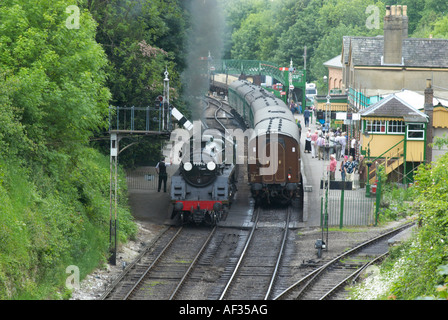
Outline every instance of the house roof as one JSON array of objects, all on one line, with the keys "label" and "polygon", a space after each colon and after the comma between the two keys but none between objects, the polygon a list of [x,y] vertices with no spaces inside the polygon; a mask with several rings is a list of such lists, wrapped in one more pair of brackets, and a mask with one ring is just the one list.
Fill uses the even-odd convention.
[{"label": "house roof", "polygon": [[360,111],[361,117],[382,117],[403,118],[407,122],[427,122],[427,115],[415,108],[411,105],[396,95],[395,94],[391,94],[384,99]]},{"label": "house roof", "polygon": [[[410,90],[404,90],[402,91],[394,94],[398,97],[416,109],[420,110],[424,108],[425,100],[425,99],[424,95],[414,91]],[[435,97],[433,99],[433,105],[435,106],[439,104],[439,102],[444,106],[448,106],[448,100],[443,99]]]},{"label": "house roof", "polygon": [[[448,39],[433,39],[411,38],[407,38],[403,40],[402,55],[403,53],[404,66],[413,67],[424,67],[443,68],[448,67],[448,56],[446,53],[448,49]],[[343,36],[343,62],[348,63],[351,57],[354,66],[382,66],[381,59],[383,55],[384,41],[384,36],[370,37],[361,37]]]},{"label": "house roof", "polygon": [[323,64],[325,67],[342,68],[341,57],[341,55],[339,55],[327,61]]}]

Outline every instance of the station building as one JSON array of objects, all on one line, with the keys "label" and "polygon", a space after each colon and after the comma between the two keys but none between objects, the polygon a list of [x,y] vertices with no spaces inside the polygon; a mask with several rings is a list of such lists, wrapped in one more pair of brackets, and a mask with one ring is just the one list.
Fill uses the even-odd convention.
[{"label": "station building", "polygon": [[426,79],[431,79],[435,96],[448,99],[448,89],[443,87],[448,83],[448,39],[408,38],[408,27],[407,6],[386,6],[386,15],[384,19],[384,36],[369,37],[343,36],[341,60],[342,68],[342,90],[347,90],[349,103],[360,110],[378,101],[386,95],[406,89],[423,93]]}]

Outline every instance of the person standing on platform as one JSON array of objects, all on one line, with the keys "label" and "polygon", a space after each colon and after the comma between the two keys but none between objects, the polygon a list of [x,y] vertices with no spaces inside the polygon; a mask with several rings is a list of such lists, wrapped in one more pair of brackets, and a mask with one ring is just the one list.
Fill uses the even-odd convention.
[{"label": "person standing on platform", "polygon": [[316,143],[318,138],[318,131],[316,130],[314,134],[311,135],[311,148],[312,158],[313,158],[317,157],[316,152],[317,147]]},{"label": "person standing on platform", "polygon": [[299,142],[301,138],[302,128],[300,120],[297,119],[296,122],[297,120],[297,125],[299,129]]},{"label": "person standing on platform", "polygon": [[342,145],[343,142],[341,141],[345,139],[346,138],[341,135],[337,135],[335,139],[335,146],[336,160],[339,161],[341,157]]},{"label": "person standing on platform", "polygon": [[304,152],[306,153],[308,153],[306,152],[311,153],[311,130],[309,127],[307,133],[306,137],[305,146],[305,150]]},{"label": "person standing on platform", "polygon": [[341,180],[344,181],[345,181],[346,176],[345,163],[346,162],[348,158],[347,156],[343,156],[342,159],[340,166],[339,172],[340,170],[341,174]]},{"label": "person standing on platform", "polygon": [[334,154],[331,154],[330,157],[330,162],[328,168],[328,169],[330,172],[330,180],[335,180],[335,173],[337,166],[337,162]]},{"label": "person standing on platform", "polygon": [[367,165],[366,165],[364,156],[362,155],[360,155],[360,159],[357,170],[358,170],[359,176],[359,178],[360,188],[364,188],[367,179],[366,175],[368,168],[367,170]]},{"label": "person standing on platform", "polygon": [[322,135],[323,134],[320,134],[316,142],[316,144],[318,155],[318,160],[323,160],[324,158],[324,156],[325,140]]},{"label": "person standing on platform", "polygon": [[346,180],[352,182],[352,188],[354,189],[353,183],[354,181],[354,172],[356,165],[357,164],[353,161],[353,157],[351,156],[350,156],[348,161],[346,162],[344,166],[346,174]]},{"label": "person standing on platform", "polygon": [[309,108],[306,108],[306,109],[303,114],[304,116],[305,127],[308,127],[309,125],[310,112]]},{"label": "person standing on platform", "polygon": [[341,138],[339,141],[341,144],[341,157],[344,157],[345,156],[347,140],[346,134],[347,133],[343,132],[342,131]]},{"label": "person standing on platform", "polygon": [[161,159],[156,166],[156,172],[157,172],[159,176],[158,185],[158,192],[160,192],[162,184],[163,181],[164,192],[166,193],[167,175],[166,167],[170,166],[171,163],[167,163],[163,160],[165,159]]},{"label": "person standing on platform", "polygon": [[349,155],[355,159],[356,159],[356,144],[357,142],[355,138],[353,137],[352,141],[351,139],[350,149],[350,153]]}]

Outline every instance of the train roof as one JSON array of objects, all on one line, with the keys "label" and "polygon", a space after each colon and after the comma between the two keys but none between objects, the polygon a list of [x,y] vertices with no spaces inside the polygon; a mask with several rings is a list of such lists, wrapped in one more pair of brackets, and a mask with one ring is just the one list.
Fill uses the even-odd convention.
[{"label": "train roof", "polygon": [[255,138],[255,135],[260,135],[264,132],[268,133],[275,132],[281,135],[289,136],[297,141],[297,143],[300,143],[299,138],[299,129],[296,123],[287,118],[277,117],[271,117],[268,115],[265,117],[260,117],[258,122],[254,125],[254,131],[251,137],[251,140]]},{"label": "train roof", "polygon": [[294,138],[299,144],[299,130],[294,117],[288,107],[282,100],[277,98],[270,92],[245,80],[239,80],[231,83],[230,86],[239,95],[245,99],[250,106],[254,117],[254,133],[251,138],[252,140],[258,132],[276,132]]},{"label": "train roof", "polygon": [[290,110],[287,108],[275,105],[274,106],[270,106],[260,109],[255,113],[254,118],[254,123],[256,126],[259,122],[264,121],[271,118],[281,118],[286,120],[295,122],[295,120]]},{"label": "train roof", "polygon": [[284,119],[279,118],[275,118],[260,122],[255,126],[254,131],[251,137],[251,140],[255,138],[256,134],[258,137],[264,133],[276,133],[280,136],[287,136],[292,138],[297,141],[298,145],[300,143],[299,138],[299,131],[298,127],[294,122],[288,121]]}]

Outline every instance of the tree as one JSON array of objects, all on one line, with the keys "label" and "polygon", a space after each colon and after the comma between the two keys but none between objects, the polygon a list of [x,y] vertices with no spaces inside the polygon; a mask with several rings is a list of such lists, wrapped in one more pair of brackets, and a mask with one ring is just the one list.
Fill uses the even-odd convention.
[{"label": "tree", "polygon": [[185,35],[183,14],[178,0],[163,1],[159,0],[141,0],[137,1],[123,0],[91,2],[88,7],[99,26],[97,41],[102,44],[110,62],[108,69],[108,85],[112,94],[112,104],[120,106],[150,106],[154,100],[163,90],[163,73],[167,67],[170,74],[172,88],[180,88],[179,75],[176,69],[176,61],[180,66],[184,66],[183,41]]},{"label": "tree", "polygon": [[[109,0],[107,1],[90,1],[86,6],[91,12],[98,25],[97,41],[103,46],[109,60],[107,84],[110,89],[112,96],[110,103],[115,106],[140,107],[152,107],[156,97],[163,93],[163,86],[164,72],[167,67],[170,77],[170,99],[173,104],[188,116],[182,96],[182,89],[180,75],[186,65],[186,53],[185,48],[186,28],[188,24],[186,11],[187,1],[179,0]],[[158,139],[143,139],[138,149],[131,149],[120,155],[120,162],[126,166],[151,163],[158,160],[161,144]],[[102,145],[104,152],[108,152],[108,143]],[[126,146],[127,139],[120,144],[122,148]]]},{"label": "tree", "polygon": [[87,11],[79,11],[79,29],[70,29],[71,16],[66,11],[70,1],[59,0],[55,1],[45,0],[37,2],[4,0],[0,7],[0,27],[2,34],[0,41],[0,68],[3,72],[6,83],[14,84],[14,90],[8,92],[8,98],[30,139],[35,145],[35,152],[56,148],[65,143],[85,143],[94,131],[104,126],[104,118],[107,113],[107,107],[110,96],[109,90],[104,86],[106,77],[105,68],[107,60],[102,48],[95,41],[96,24]]}]

